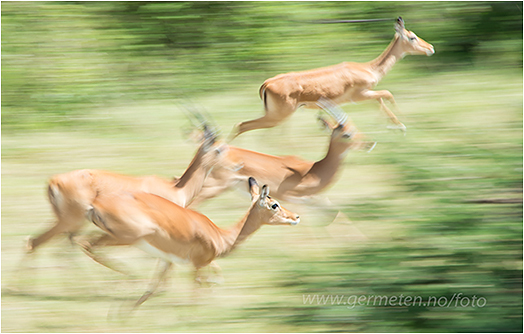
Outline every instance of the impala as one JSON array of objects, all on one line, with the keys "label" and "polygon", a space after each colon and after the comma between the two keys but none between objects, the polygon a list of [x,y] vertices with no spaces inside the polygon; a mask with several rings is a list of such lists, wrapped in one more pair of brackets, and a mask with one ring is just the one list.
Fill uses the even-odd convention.
[{"label": "impala", "polygon": [[[184,207],[188,205],[201,190],[205,177],[214,166],[218,164],[227,169],[235,166],[226,160],[227,145],[216,141],[216,134],[210,131],[204,125],[204,141],[198,150],[190,164],[181,177],[172,181],[165,180],[155,176],[133,177],[99,170],[85,169],[57,175],[51,178],[48,185],[48,198],[57,219],[55,225],[35,238],[29,238],[26,249],[31,252],[54,236],[61,233],[68,233],[72,235],[78,231],[84,226],[86,213],[97,196],[122,191],[141,191],[155,194]],[[96,261],[108,266],[90,252],[86,253]]]},{"label": "impala", "polygon": [[195,200],[194,204],[215,196],[228,189],[235,187],[245,188],[245,184],[250,176],[270,186],[272,190],[272,197],[291,202],[302,202],[309,199],[313,195],[317,194],[333,183],[347,152],[351,149],[360,149],[364,148],[370,150],[374,147],[375,143],[360,140],[363,136],[349,120],[340,108],[331,101],[322,98],[316,103],[337,121],[333,126],[326,119],[320,119],[323,123],[331,128],[331,135],[328,150],[324,158],[315,162],[306,161],[294,156],[273,156],[236,147],[229,146],[228,159],[243,164],[243,168],[236,171],[228,170],[220,167],[214,168],[204,182],[202,190]]},{"label": "impala", "polygon": [[272,225],[295,225],[299,223],[299,216],[280,206],[278,202],[268,196],[269,190],[268,185],[263,185],[261,192],[255,179],[249,178],[249,188],[252,200],[249,210],[241,220],[231,228],[227,230],[218,227],[207,217],[195,211],[184,208],[156,195],[142,192],[125,192],[100,194],[93,202],[87,213],[88,219],[110,236],[104,245],[133,245],[156,257],[160,258],[165,264],[164,268],[159,274],[151,288],[135,304],[135,308],[148,299],[154,292],[174,263],[190,262],[195,268],[195,279],[199,280],[199,270],[212,263],[215,258],[222,257],[228,254],[243,241],[265,224]]},{"label": "impala", "polygon": [[372,61],[365,63],[346,62],[333,66],[300,72],[294,72],[278,75],[265,81],[260,89],[259,94],[264,103],[265,115],[258,119],[242,122],[236,125],[231,135],[231,139],[247,131],[275,126],[287,118],[299,107],[316,108],[315,102],[322,97],[328,98],[339,104],[369,100],[377,100],[395,126],[393,127],[405,131],[405,127],[385,104],[384,99],[396,106],[392,93],[386,90],[373,91],[373,89],[388,72],[398,60],[409,54],[430,56],[435,53],[432,45],[419,38],[412,32],[405,29],[403,20],[399,17],[396,22],[396,33],[393,40],[382,54]]}]

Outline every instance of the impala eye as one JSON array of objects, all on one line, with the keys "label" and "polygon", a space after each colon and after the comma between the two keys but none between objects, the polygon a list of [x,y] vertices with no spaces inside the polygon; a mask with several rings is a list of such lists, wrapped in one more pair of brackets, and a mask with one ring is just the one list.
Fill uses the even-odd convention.
[{"label": "impala eye", "polygon": [[276,203],[275,203],[270,207],[274,210],[275,210],[280,206]]},{"label": "impala eye", "polygon": [[352,137],[352,135],[347,133],[344,133],[342,136],[343,139],[348,139]]}]

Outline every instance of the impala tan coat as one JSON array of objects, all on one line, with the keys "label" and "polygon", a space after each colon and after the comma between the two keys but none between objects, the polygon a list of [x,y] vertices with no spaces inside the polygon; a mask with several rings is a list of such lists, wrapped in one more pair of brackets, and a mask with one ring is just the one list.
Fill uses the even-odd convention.
[{"label": "impala tan coat", "polygon": [[201,145],[187,169],[180,178],[172,181],[162,179],[155,176],[135,177],[122,175],[105,171],[88,169],[78,170],[63,174],[56,175],[51,178],[48,185],[48,197],[57,219],[55,225],[35,238],[30,238],[27,245],[28,251],[33,251],[54,236],[61,233],[75,233],[85,225],[85,214],[96,197],[106,194],[123,191],[142,191],[158,195],[182,206],[187,206],[200,191],[206,176],[213,167],[218,164],[227,169],[233,166],[224,158],[227,150],[227,145],[217,142],[213,139],[207,140]]},{"label": "impala tan coat", "polygon": [[194,205],[207,199],[216,196],[222,192],[232,188],[245,189],[248,178],[252,176],[269,186],[272,190],[273,197],[291,202],[301,202],[313,195],[320,193],[335,181],[338,172],[347,153],[351,149],[371,149],[376,143],[363,141],[364,137],[336,106],[332,105],[330,112],[338,115],[340,123],[333,125],[322,119],[325,125],[331,128],[331,133],[328,150],[324,158],[316,162],[306,161],[294,156],[275,156],[231,146],[228,151],[228,160],[243,164],[242,168],[236,171],[229,170],[218,167],[213,169],[205,181],[201,192],[195,200]]},{"label": "impala tan coat", "polygon": [[160,258],[167,263],[166,269],[160,273],[157,283],[154,288],[144,294],[134,306],[140,305],[152,294],[172,264],[179,262],[190,262],[195,266],[197,276],[199,269],[209,264],[216,258],[227,254],[264,224],[275,225],[295,225],[299,223],[299,216],[280,206],[278,202],[268,196],[269,190],[265,184],[260,193],[256,180],[249,178],[249,187],[252,198],[251,206],[245,216],[229,230],[221,229],[205,216],[197,212],[184,208],[156,195],[140,192],[123,192],[103,195],[96,198],[88,212],[88,218],[97,226],[113,238],[119,245],[135,245],[152,255]]},{"label": "impala tan coat", "polygon": [[408,54],[431,56],[434,52],[434,46],[419,38],[412,32],[405,29],[403,20],[399,18],[396,24],[396,33],[392,41],[383,53],[375,59],[366,63],[347,62],[327,67],[299,72],[294,72],[278,75],[265,81],[260,89],[259,94],[264,103],[265,115],[258,119],[242,122],[236,125],[232,133],[233,138],[247,131],[275,126],[287,118],[299,107],[317,108],[316,101],[323,97],[333,100],[337,104],[367,100],[377,100],[396,127],[404,131],[406,128],[385,104],[384,99],[388,100],[395,105],[393,95],[387,90],[374,91],[372,90],[389,71],[396,62]]}]

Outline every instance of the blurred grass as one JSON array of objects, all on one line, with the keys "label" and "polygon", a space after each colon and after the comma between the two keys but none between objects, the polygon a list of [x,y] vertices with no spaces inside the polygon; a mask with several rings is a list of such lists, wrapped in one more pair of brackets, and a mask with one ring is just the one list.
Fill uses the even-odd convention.
[{"label": "blurred grass", "polygon": [[[522,332],[522,2],[465,2],[2,2],[2,332],[496,332]],[[165,288],[124,321],[117,316],[122,305],[137,299],[145,290],[156,260],[133,248],[114,248],[105,252],[126,267],[133,277],[123,277],[91,261],[63,237],[40,248],[33,258],[24,259],[24,238],[45,230],[53,216],[45,195],[46,180],[54,174],[82,168],[104,169],[132,175],[154,174],[168,178],[181,175],[197,147],[186,138],[188,123],[178,105],[185,98],[207,109],[221,127],[224,138],[236,123],[262,115],[262,106],[257,93],[262,81],[277,74],[349,61],[370,61],[386,47],[394,33],[391,22],[348,25],[314,25],[305,22],[318,19],[392,18],[402,15],[408,28],[435,46],[436,54],[430,58],[410,56],[398,63],[376,88],[391,90],[401,108],[397,115],[409,128],[406,136],[386,130],[387,119],[374,102],[343,106],[360,130],[379,143],[372,153],[350,152],[338,181],[325,194],[350,220],[350,224],[335,221],[324,211],[299,205],[283,204],[301,215],[302,223],[294,227],[264,227],[228,257],[220,260],[226,283],[193,293],[190,267],[178,266]],[[314,111],[299,109],[286,123],[274,128],[247,133],[234,140],[234,145],[270,154],[294,154],[312,161],[324,156],[329,136],[317,127]],[[386,307],[303,304],[303,294],[451,297],[457,293],[484,297],[488,302],[484,308]],[[198,207],[220,226],[231,226],[249,207],[247,198],[231,191]],[[96,229],[87,224],[86,233]]]},{"label": "blurred grass", "polygon": [[420,76],[443,71],[461,70],[475,66],[510,70],[522,67],[522,5],[518,2],[379,2],[299,2],[224,2],[220,1],[170,2],[119,1],[103,2],[24,2],[5,2],[2,7],[2,130],[37,129],[69,125],[93,109],[148,100],[166,100],[183,97],[200,97],[218,92],[227,93],[256,83],[256,90],[263,80],[280,73],[319,67],[346,61],[368,61],[380,55],[394,35],[393,22],[377,22],[354,24],[311,24],[312,20],[395,18],[400,15],[404,17],[407,27],[435,46],[437,53],[429,61],[424,57],[409,57],[408,72],[396,71],[397,75]]},{"label": "blurred grass", "polygon": [[[347,158],[339,180],[326,194],[352,220],[350,225],[338,223],[325,227],[326,216],[316,210],[298,205],[286,205],[300,214],[303,222],[295,227],[265,227],[227,258],[219,260],[226,282],[222,285],[203,289],[193,296],[190,267],[178,267],[163,292],[150,300],[123,323],[115,316],[122,304],[137,298],[146,288],[156,261],[133,248],[109,249],[106,254],[124,263],[134,277],[127,278],[112,272],[91,261],[65,239],[52,241],[37,252],[35,258],[22,262],[24,237],[43,231],[53,217],[45,196],[45,181],[53,174],[80,168],[106,169],[133,175],[155,174],[166,177],[181,174],[197,148],[183,136],[187,124],[181,111],[176,108],[176,101],[144,101],[90,110],[87,116],[65,128],[2,132],[2,332],[231,332],[434,331],[439,332],[522,331],[522,73],[515,71],[471,70],[412,78],[397,73],[408,69],[401,63],[379,86],[392,90],[399,104],[401,120],[408,126],[407,136],[385,130],[386,119],[374,103],[344,106],[359,128],[380,143],[372,153],[352,152]],[[283,126],[247,133],[235,140],[234,145],[272,154],[296,154],[312,161],[324,155],[328,136],[316,126],[314,110],[299,110]],[[457,293],[486,297],[487,305],[483,308],[396,307],[354,307],[303,304],[302,294],[375,295],[448,296]],[[261,115],[261,104],[256,94],[258,81],[242,89],[203,95],[195,101],[206,108],[227,135],[234,123]],[[221,226],[229,226],[243,215],[249,204],[247,198],[229,192],[202,205],[199,209]]]}]

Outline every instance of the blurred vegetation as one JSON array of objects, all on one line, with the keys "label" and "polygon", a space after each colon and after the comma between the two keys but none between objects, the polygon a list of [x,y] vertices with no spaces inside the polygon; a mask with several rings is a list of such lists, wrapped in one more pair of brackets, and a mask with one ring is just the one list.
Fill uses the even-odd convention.
[{"label": "blurred vegetation", "polygon": [[[522,41],[522,2],[2,2],[2,331],[7,332],[101,332],[246,331],[351,332],[522,332]],[[312,24],[311,20],[395,18],[402,15],[408,28],[436,47],[432,58],[413,56],[399,62],[379,86],[392,91],[401,107],[399,117],[408,127],[407,137],[384,131],[376,103],[344,106],[359,128],[380,143],[371,154],[351,153],[340,180],[326,194],[351,219],[352,225],[317,226],[324,216],[301,206],[293,207],[305,220],[295,228],[265,227],[230,257],[219,261],[227,283],[203,294],[205,301],[194,302],[188,295],[190,275],[183,267],[166,291],[144,304],[128,323],[112,322],[106,311],[117,303],[142,293],[153,268],[149,257],[133,250],[110,251],[127,261],[138,278],[132,281],[105,270],[81,254],[70,254],[66,240],[48,244],[38,254],[36,267],[19,276],[15,270],[22,255],[22,238],[45,228],[52,215],[43,191],[46,178],[53,174],[80,168],[107,169],[130,174],[180,175],[196,149],[180,135],[184,116],[175,106],[179,99],[189,98],[208,108],[226,133],[238,121],[254,118],[263,112],[257,91],[263,80],[280,73],[329,65],[344,61],[369,61],[383,51],[394,35],[393,21],[353,24]],[[297,111],[291,121],[276,128],[241,135],[233,144],[269,154],[295,154],[309,160],[319,159],[325,151],[326,134],[318,132],[312,111]],[[481,296],[488,300],[484,308],[394,307],[303,305],[303,294],[451,297],[456,293]],[[240,218],[248,205],[235,194],[225,194],[199,208],[222,227]],[[7,277],[14,276],[17,289],[5,289]],[[363,241],[350,233],[355,228],[366,236]]]},{"label": "blurred vegetation", "polygon": [[318,19],[371,18],[394,18],[402,14],[408,27],[436,46],[437,54],[431,62],[411,59],[411,71],[421,66],[424,73],[463,68],[475,64],[496,68],[522,66],[522,4],[518,2],[423,2],[415,4],[404,2],[95,2],[5,2],[2,7],[2,127],[3,131],[22,126],[39,127],[59,124],[70,121],[90,108],[143,99],[169,99],[202,94],[228,88],[241,87],[254,79],[259,82],[278,73],[327,65],[324,60],[327,56],[337,62],[349,60],[366,61],[373,59],[383,50],[393,36],[393,22],[318,25],[307,22]]}]

